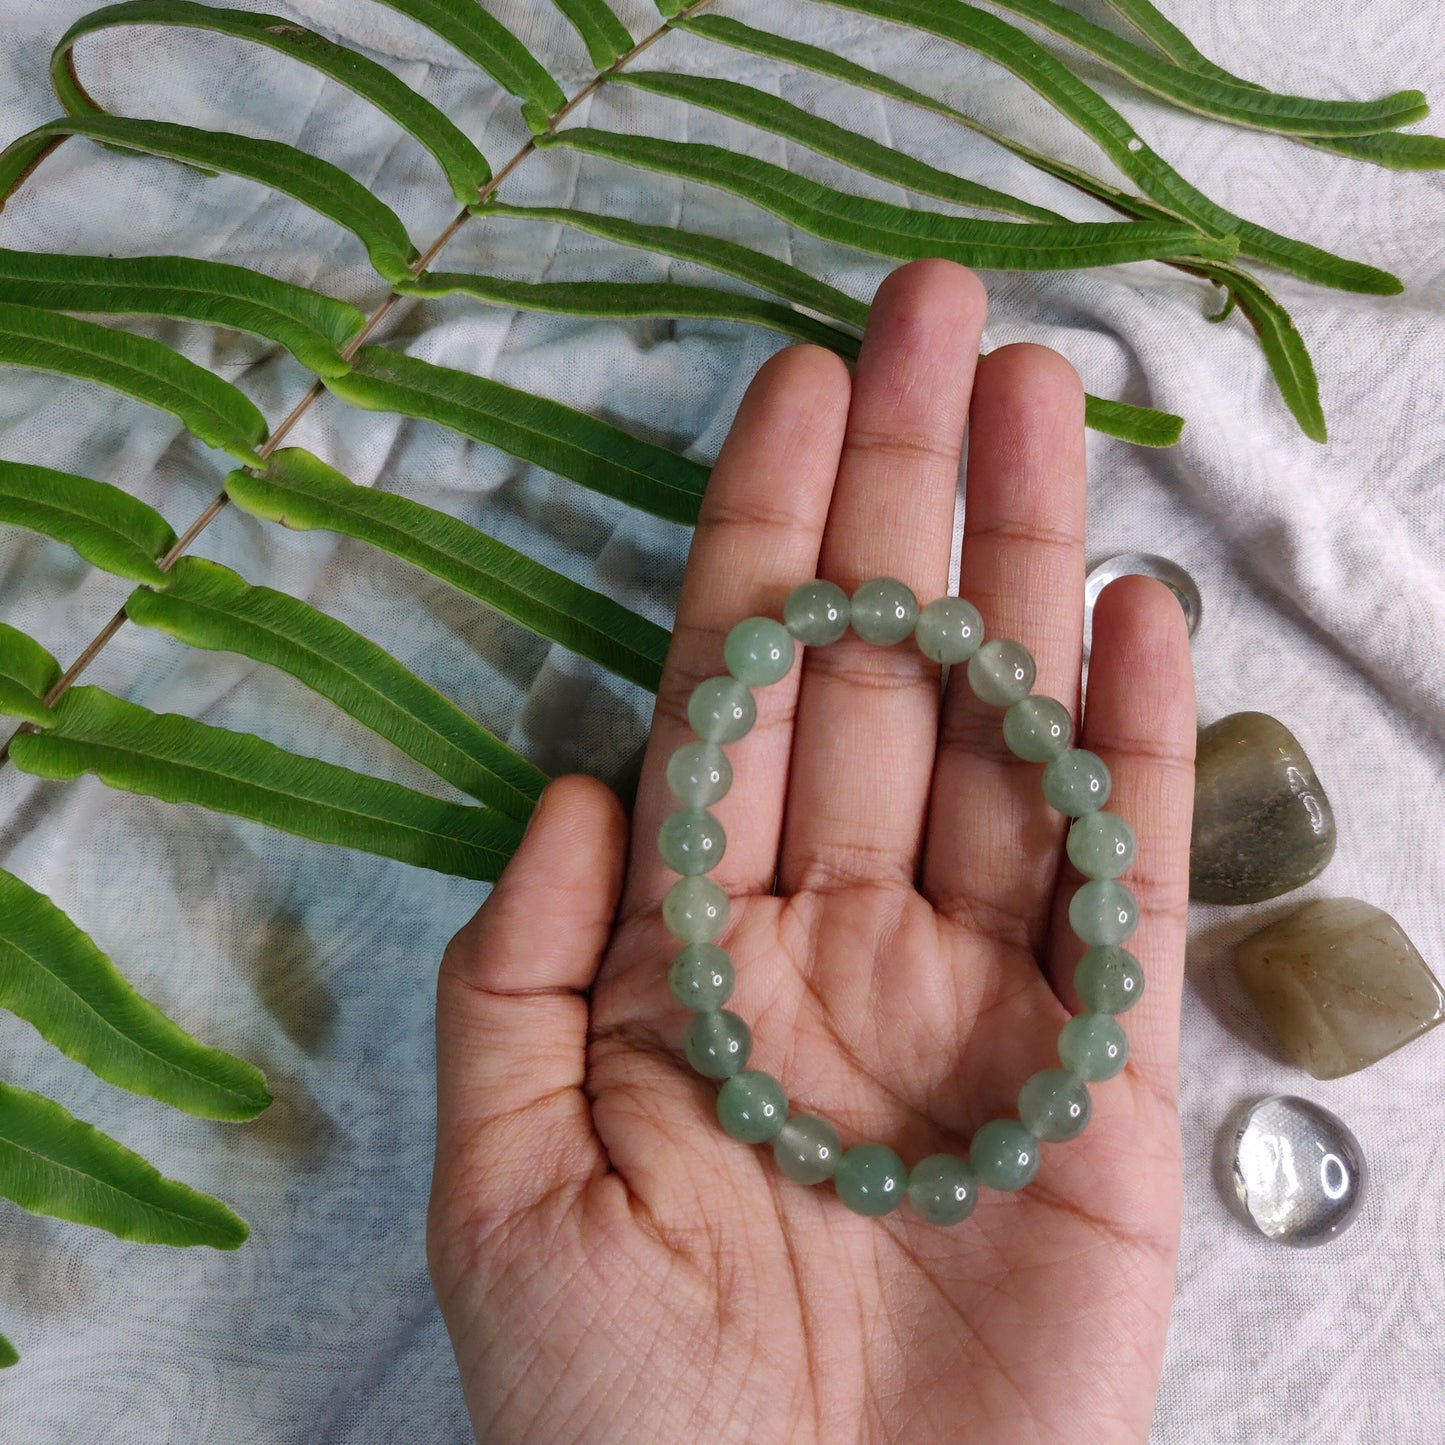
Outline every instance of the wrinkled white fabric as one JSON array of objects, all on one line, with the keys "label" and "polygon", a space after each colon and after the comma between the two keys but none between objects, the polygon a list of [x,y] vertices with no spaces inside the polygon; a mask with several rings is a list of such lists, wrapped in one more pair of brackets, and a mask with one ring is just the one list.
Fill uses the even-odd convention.
[{"label": "wrinkled white fabric", "polygon": [[[1208,287],[1155,265],[1036,277],[990,274],[989,346],[1026,337],[1060,348],[1094,392],[1180,411],[1190,422],[1178,448],[1152,453],[1092,435],[1089,552],[1161,551],[1195,575],[1206,602],[1195,654],[1202,719],[1262,708],[1294,728],[1322,776],[1339,818],[1339,856],[1302,894],[1249,910],[1196,909],[1184,999],[1182,1097],[1187,1205],[1179,1283],[1153,1437],[1161,1445],[1369,1442],[1435,1445],[1444,1437],[1445,1032],[1430,1036],[1355,1077],[1320,1085],[1281,1060],[1228,967],[1232,944],[1309,896],[1358,896],[1391,911],[1437,969],[1445,969],[1445,668],[1442,179],[1393,173],[1169,110],[1097,74],[1151,142],[1220,201],[1263,223],[1394,270],[1408,285],[1399,299],[1359,298],[1272,276],[1314,352],[1333,440],[1318,448],[1290,422],[1243,318],[1211,327]],[[469,1438],[454,1365],[426,1276],[421,1239],[432,1143],[432,980],[443,943],[480,900],[477,886],[82,782],[45,784],[0,773],[0,863],[55,898],[185,1028],[262,1066],[277,1103],[251,1126],[199,1121],[101,1084],[0,1012],[0,1078],[40,1090],[241,1212],[253,1237],[236,1255],[143,1248],[0,1204],[0,1325],[25,1355],[0,1381],[0,1438],[6,1445],[458,1441]],[[330,610],[386,646],[551,771],[576,767],[623,779],[645,734],[650,699],[387,558],[333,538],[264,526],[228,509],[195,549]],[[747,381],[779,337],[709,322],[605,323],[502,312],[456,297],[397,307],[379,340],[560,398],[705,461],[714,458]],[[307,210],[246,182],[67,143],[0,214],[0,246],[71,252],[184,253],[250,265],[372,306],[382,292],[356,241]],[[326,401],[308,411],[293,436],[353,478],[447,509],[666,623],[688,536],[444,431]],[[455,209],[431,159],[392,125],[313,72],[222,37],[138,28],[83,43],[81,75],[108,107],[290,141],[343,166],[393,206],[423,245]],[[1286,92],[1371,97],[1409,83],[1445,99],[1445,67],[1432,6],[1357,0],[1325,13],[1306,1],[1176,0],[1169,8],[1210,56]],[[1272,1245],[1232,1218],[1211,1178],[1216,1131],[1237,1103],[1270,1092],[1300,1092],[1344,1116],[1372,1166],[1363,1216],[1342,1240],[1312,1253]],[[159,413],[85,385],[11,370],[0,378],[0,451],[127,486],[184,528],[216,492],[227,465]],[[422,771],[283,676],[126,626],[86,677],[141,702],[430,788]],[[720,193],[553,150],[522,164],[502,194],[726,232],[867,298],[888,266],[800,235]],[[967,53],[821,5],[729,0],[724,12],[801,35],[967,105],[1023,137],[1096,168],[1104,160],[1022,86]],[[649,50],[645,64],[744,77],[931,160],[1086,218],[1104,213],[949,124],[681,34]],[[374,53],[447,109],[499,166],[526,138],[514,104],[441,43],[383,7],[336,0],[270,4]],[[0,534],[0,614],[70,661],[128,590],[42,539]],[[550,226],[501,221],[464,227],[442,264],[535,279],[664,277],[735,283]],[[580,121],[724,143],[884,197],[906,197],[778,140],[619,86],[581,111]],[[7,140],[56,112],[45,78],[50,45],[89,1],[0,2],[0,126]],[[238,383],[275,424],[307,389],[302,368],[258,339],[170,323],[129,321]],[[591,72],[578,38],[543,0],[492,0],[572,93]],[[651,6],[634,0],[617,8],[636,36],[656,25]]]}]

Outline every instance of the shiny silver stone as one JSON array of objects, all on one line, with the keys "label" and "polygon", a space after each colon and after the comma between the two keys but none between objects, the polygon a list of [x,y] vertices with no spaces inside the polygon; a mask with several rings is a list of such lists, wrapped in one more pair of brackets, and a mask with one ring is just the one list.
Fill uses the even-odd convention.
[{"label": "shiny silver stone", "polygon": [[1084,596],[1085,615],[1083,649],[1083,658],[1088,659],[1091,644],[1093,612],[1098,599],[1105,587],[1118,578],[1130,575],[1142,575],[1163,582],[1177,597],[1186,616],[1188,635],[1192,638],[1198,629],[1202,616],[1202,597],[1192,578],[1177,564],[1162,556],[1140,553],[1124,553],[1106,559],[1094,567],[1086,578]]},{"label": "shiny silver stone", "polygon": [[1301,1097],[1277,1095],[1262,1099],[1235,1116],[1225,1133],[1229,1144],[1228,1181],[1243,1216],[1267,1237],[1299,1248],[1323,1244],[1343,1232],[1358,1214],[1365,1177],[1365,1162],[1357,1140],[1343,1122],[1327,1110]]}]

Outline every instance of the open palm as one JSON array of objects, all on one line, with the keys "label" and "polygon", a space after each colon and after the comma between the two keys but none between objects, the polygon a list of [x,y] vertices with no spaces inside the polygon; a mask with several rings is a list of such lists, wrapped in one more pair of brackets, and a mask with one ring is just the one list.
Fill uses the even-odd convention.
[{"label": "open palm", "polygon": [[[1147,1436],[1172,1293],[1181,1198],[1175,1089],[1194,738],[1192,690],[1181,609],[1159,584],[1133,578],[1108,588],[1096,612],[1083,743],[1111,766],[1114,808],[1136,828],[1140,857],[1125,880],[1139,900],[1147,996],[1125,1019],[1132,1059],[1123,1075],[1092,1088],[1093,1118],[1078,1140],[1046,1146],[1038,1179],[1017,1194],[986,1191],[971,1218],[953,1229],[926,1225],[906,1206],[879,1220],[851,1215],[827,1184],[810,1189],[783,1178],[768,1151],[733,1142],[716,1125],[713,1087],[681,1058],[686,1019],[664,982],[675,949],[658,909],[673,876],[656,855],[667,756],[688,736],[684,704],[695,682],[722,671],[722,637],[744,615],[778,615],[790,589],[815,574],[851,589],[874,575],[898,576],[925,601],[948,591],[956,480],[967,421],[969,473],[960,590],[981,609],[989,635],[1017,638],[1036,656],[1038,690],[1079,709],[1085,482],[1082,391],[1069,365],[1043,347],[1006,346],[975,365],[986,305],[979,282],[952,262],[917,261],[880,287],[855,373],[822,349],[792,346],[759,370],[713,473],[689,564],[628,844],[621,808],[602,785],[577,777],[554,782],[505,877],[446,954],[438,998],[438,1144],[428,1246],[478,1438],[491,1442],[816,1441],[1134,1442]],[[758,693],[758,726],[729,752],[737,780],[716,809],[729,839],[714,877],[732,897],[726,946],[738,970],[732,1008],[753,1026],[752,1066],[781,1079],[793,1110],[827,1117],[845,1143],[885,1142],[910,1163],[937,1151],[966,1155],[969,1136],[990,1118],[1014,1116],[1019,1086],[1055,1061],[1057,1030],[1076,1009],[1064,819],[1042,801],[1038,766],[1017,762],[1001,744],[1000,711],[977,702],[958,668],[940,697],[938,670],[910,646],[874,648],[850,634]]]}]

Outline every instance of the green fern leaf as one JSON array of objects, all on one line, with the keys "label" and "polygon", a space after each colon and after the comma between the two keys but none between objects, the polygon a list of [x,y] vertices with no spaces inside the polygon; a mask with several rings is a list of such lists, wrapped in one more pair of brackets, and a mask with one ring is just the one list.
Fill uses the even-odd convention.
[{"label": "green fern leaf", "polygon": [[669,520],[695,522],[708,469],[565,405],[490,379],[405,356],[380,347],[365,347],[354,357],[353,368],[346,376],[328,379],[327,388],[352,405],[429,420],[489,444],[592,489]]},{"label": "green fern leaf", "polygon": [[164,594],[138,589],[127,602],[127,616],[139,625],[158,629],[193,647],[235,652],[287,672],[462,791],[525,821],[548,778],[375,644],[341,622],[284,593],[251,585],[229,568],[198,558],[181,558],[172,570]]},{"label": "green fern leaf", "polygon": [[714,146],[576,128],[537,138],[538,146],[562,146],[716,187],[773,212],[799,229],[894,260],[939,255],[976,268],[1014,270],[1066,269],[1182,255],[1228,259],[1238,248],[1234,236],[1206,236],[1189,226],[1124,223],[1031,224],[985,221],[905,208],[871,198],[845,193],[756,158]]},{"label": "green fern leaf", "polygon": [[164,1177],[142,1157],[43,1096],[0,1082],[0,1194],[31,1212],[103,1229],[123,1239],[144,1243],[236,1249],[248,1236],[247,1225],[217,1199]]},{"label": "green fern leaf", "polygon": [[254,448],[268,435],[261,412],[241,391],[157,341],[35,307],[0,303],[0,363],[95,381],[178,417],[197,438],[248,465],[263,465]]},{"label": "green fern leaf", "polygon": [[520,837],[521,824],[496,810],[445,802],[390,782],[287,751],[253,736],[213,727],[176,714],[157,714],[93,687],[76,687],[58,699],[54,727],[43,733],[22,733],[11,741],[11,757],[20,770],[54,780],[72,780],[90,772],[109,786],[171,802],[184,802],[253,821],[317,842],[352,848],[457,876],[494,881]]},{"label": "green fern leaf", "polygon": [[274,453],[264,478],[237,471],[226,477],[226,490],[236,505],[258,517],[303,530],[318,529],[337,532],[376,547],[422,569],[542,635],[655,692],[669,639],[669,632],[600,593],[587,589],[452,517],[411,500],[357,485],[300,448],[287,448]]},{"label": "green fern leaf", "polygon": [[600,71],[610,68],[618,59],[632,48],[633,42],[630,33],[604,0],[554,0],[555,4],[582,37],[594,66]]},{"label": "green fern leaf", "polygon": [[49,726],[54,720],[54,712],[43,700],[62,675],[59,663],[48,651],[26,634],[0,622],[0,715],[17,718],[38,726]]},{"label": "green fern leaf", "polygon": [[203,1117],[228,1120],[252,1119],[272,1102],[260,1070],[225,1052],[198,1043],[140,995],[127,982],[107,956],[51,900],[9,873],[0,872],[0,1004],[31,1024],[50,1043],[109,1083]]},{"label": "green fern leaf", "polygon": [[128,0],[85,15],[64,34],[51,56],[51,81],[62,106],[70,116],[102,113],[75,73],[74,45],[85,35],[117,26],[134,25],[177,26],[209,30],[267,46],[332,78],[382,111],[423,146],[441,166],[455,196],[463,205],[475,202],[492,173],[482,153],[450,119],[387,69],[354,50],[331,41],[284,17],[208,6],[184,0]]},{"label": "green fern leaf", "polygon": [[7,1368],[18,1363],[20,1357],[14,1346],[4,1335],[0,1333],[0,1369]]},{"label": "green fern leaf", "polygon": [[1115,400],[1104,399],[1085,393],[1085,425],[1091,429],[1141,446],[1163,448],[1172,446],[1179,440],[1185,423],[1183,418],[1176,415]]},{"label": "green fern leaf", "polygon": [[362,243],[379,275],[391,282],[407,277],[417,254],[399,217],[360,183],[334,165],[281,143],[154,120],[138,120],[102,113],[49,122],[16,140],[0,154],[0,207],[54,146],[74,134],[117,146],[251,179],[294,198],[352,232]]}]

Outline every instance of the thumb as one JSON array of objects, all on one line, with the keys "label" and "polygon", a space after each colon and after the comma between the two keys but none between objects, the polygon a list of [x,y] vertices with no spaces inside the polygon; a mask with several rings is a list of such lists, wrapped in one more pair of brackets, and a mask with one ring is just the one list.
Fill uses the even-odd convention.
[{"label": "thumb", "polygon": [[587,996],[609,938],[620,888],[627,827],[620,804],[605,784],[574,774],[556,779],[545,789],[517,851],[479,911],[448,945],[439,970],[436,1017],[437,1133],[432,1195],[432,1227],[486,1232],[570,1182],[580,1185],[605,1162],[583,1090],[589,1007]]}]

